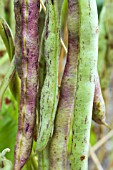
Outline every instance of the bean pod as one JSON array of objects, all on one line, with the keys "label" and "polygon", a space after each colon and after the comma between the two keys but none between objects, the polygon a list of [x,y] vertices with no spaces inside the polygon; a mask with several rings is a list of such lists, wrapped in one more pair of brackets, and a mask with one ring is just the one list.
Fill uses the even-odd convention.
[{"label": "bean pod", "polygon": [[65,67],[61,85],[61,89],[60,96],[55,123],[55,128],[53,136],[51,140],[50,147],[50,169],[52,170],[56,169],[63,170],[67,169],[68,143],[68,136],[69,138],[71,120],[73,116],[74,101],[76,89],[77,77],[77,66],[78,62],[79,44],[79,21],[78,4],[73,1],[69,0],[68,3],[68,52],[66,65]]},{"label": "bean pod", "polygon": [[101,90],[99,78],[98,74],[98,72],[96,76],[95,89],[94,99],[93,106],[93,113],[92,118],[96,123],[104,125],[110,129],[110,128],[106,122],[105,121],[106,118],[105,113],[106,115],[105,105]]},{"label": "bean pod", "polygon": [[40,109],[40,121],[38,133],[37,142],[37,146],[36,151],[42,151],[46,146],[48,142],[50,137],[52,136],[54,125],[54,121],[57,107],[58,99],[58,69],[59,49],[60,37],[59,24],[58,13],[57,2],[56,0],[50,1],[52,0],[47,0],[47,10],[45,26],[46,27],[45,36],[45,51],[46,71],[46,75],[43,87],[41,92]]},{"label": "bean pod", "polygon": [[22,3],[22,67],[21,88],[21,97],[19,110],[19,114],[18,129],[16,142],[15,151],[15,155],[14,168],[15,170],[19,170],[23,167],[30,155],[32,147],[33,137],[36,115],[36,101],[37,95],[38,75],[37,76],[38,69],[38,28],[39,8],[39,1],[37,0],[27,0],[23,0]]},{"label": "bean pod", "polygon": [[[75,166],[77,170],[87,170],[88,168],[88,157],[89,145],[90,131],[92,116],[92,111],[94,94],[95,86],[95,80],[97,64],[98,50],[98,17],[97,12],[96,1],[90,0],[78,0],[80,17],[79,24],[79,40],[80,38],[79,47],[80,50],[78,56],[77,79],[77,86],[75,98],[74,113],[72,132],[72,146],[70,158],[70,164],[71,170],[75,170]],[[95,18],[94,20],[91,18]]]}]

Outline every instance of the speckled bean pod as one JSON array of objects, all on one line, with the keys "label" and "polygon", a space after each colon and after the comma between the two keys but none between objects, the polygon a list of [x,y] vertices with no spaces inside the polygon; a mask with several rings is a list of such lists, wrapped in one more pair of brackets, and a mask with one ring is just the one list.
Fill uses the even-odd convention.
[{"label": "speckled bean pod", "polygon": [[19,110],[19,114],[18,129],[16,141],[15,152],[14,170],[19,170],[23,167],[30,155],[32,147],[33,137],[34,128],[35,124],[36,112],[36,105],[37,93],[38,77],[37,73],[38,63],[38,28],[39,8],[39,1],[37,0],[23,0],[22,3],[22,66],[21,87],[21,97]]},{"label": "speckled bean pod", "polygon": [[61,85],[61,91],[60,96],[55,123],[55,128],[54,133],[52,139],[50,143],[50,169],[52,170],[56,169],[61,170],[66,170],[67,168],[67,160],[68,150],[67,152],[68,146],[68,139],[70,131],[71,118],[73,117],[74,100],[75,96],[77,77],[77,66],[78,62],[79,44],[79,11],[78,4],[71,0],[68,0],[68,48],[68,52],[66,65],[65,67]]},{"label": "speckled bean pod", "polygon": [[47,5],[47,10],[45,26],[46,27],[45,34],[45,51],[46,71],[46,75],[43,87],[41,92],[40,109],[40,122],[37,140],[37,146],[36,151],[42,151],[46,146],[53,132],[54,125],[54,121],[57,107],[58,99],[58,70],[59,48],[60,40],[59,21],[58,14],[57,1],[55,0],[48,0],[46,1]]},{"label": "speckled bean pod", "polygon": [[[95,86],[95,79],[97,66],[98,48],[98,19],[96,1],[90,0],[78,0],[79,6],[79,11],[80,17],[79,24],[79,40],[80,38],[79,47],[80,51],[79,52],[78,58],[77,75],[77,85],[75,98],[74,113],[73,123],[72,130],[72,145],[70,159],[70,169],[73,170],[87,170],[88,168],[88,154],[89,148],[90,130],[92,118],[92,111],[94,94]],[[75,4],[77,1],[75,0]]]}]

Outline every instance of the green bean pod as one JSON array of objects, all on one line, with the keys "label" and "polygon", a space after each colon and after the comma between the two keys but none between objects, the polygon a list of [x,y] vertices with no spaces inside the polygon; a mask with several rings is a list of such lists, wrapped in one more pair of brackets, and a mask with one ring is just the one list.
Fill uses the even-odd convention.
[{"label": "green bean pod", "polygon": [[45,149],[43,151],[39,153],[38,162],[38,170],[49,170],[50,169],[49,158],[49,145],[47,145]]},{"label": "green bean pod", "polygon": [[60,38],[59,23],[58,10],[57,6],[57,2],[56,0],[50,1],[52,0],[47,0],[47,12],[45,25],[46,29],[45,34],[45,51],[46,71],[46,75],[43,87],[41,92],[40,109],[40,121],[38,134],[37,141],[37,146],[36,151],[42,151],[46,146],[53,132],[54,125],[54,121],[57,107],[58,99],[58,70],[59,48]]},{"label": "green bean pod", "polygon": [[40,108],[39,110],[40,106],[40,102],[39,104],[41,95],[42,87],[43,87],[46,74],[46,65],[44,51],[44,46],[45,48],[44,44],[45,45],[44,41],[45,43],[44,37],[45,33],[45,29],[44,29],[42,34],[40,46],[39,59],[39,84],[38,97],[39,95],[38,102],[38,108],[39,106],[38,110],[40,113]]},{"label": "green bean pod", "polygon": [[71,170],[75,170],[75,166],[77,170],[87,170],[88,168],[88,155],[89,147],[90,131],[92,116],[92,111],[94,94],[95,86],[95,79],[97,66],[98,48],[98,19],[96,1],[90,0],[78,0],[79,6],[80,19],[79,22],[79,37],[80,41],[79,46],[80,50],[79,52],[77,72],[77,86],[75,98],[74,113],[73,123],[72,130],[72,145],[70,159],[70,168]]}]

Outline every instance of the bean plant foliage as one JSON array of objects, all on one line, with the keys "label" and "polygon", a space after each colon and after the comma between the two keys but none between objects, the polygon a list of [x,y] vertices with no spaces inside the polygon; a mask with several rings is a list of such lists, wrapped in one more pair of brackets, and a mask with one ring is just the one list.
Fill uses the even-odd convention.
[{"label": "bean plant foliage", "polygon": [[[0,74],[1,75],[0,92],[0,169],[9,170],[19,170],[23,169],[32,170],[63,170],[67,169],[74,170],[88,170],[88,157],[91,123],[92,119],[97,123],[109,127],[105,120],[105,105],[101,90],[97,68],[98,50],[98,21],[97,4],[99,11],[103,1],[97,2],[96,5],[96,0],[45,0],[5,0],[0,3],[1,14],[0,12],[0,33],[1,37],[0,42]],[[90,138],[94,138],[92,134]]]}]

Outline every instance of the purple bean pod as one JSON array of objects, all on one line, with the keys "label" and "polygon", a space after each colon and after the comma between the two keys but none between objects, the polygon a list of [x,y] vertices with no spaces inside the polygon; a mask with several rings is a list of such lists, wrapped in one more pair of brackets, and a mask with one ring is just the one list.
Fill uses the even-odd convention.
[{"label": "purple bean pod", "polygon": [[22,3],[22,67],[21,88],[21,97],[19,111],[19,115],[18,130],[16,143],[15,150],[15,155],[14,170],[20,170],[24,165],[28,159],[30,155],[32,147],[33,137],[36,115],[36,103],[37,93],[38,77],[37,73],[38,65],[38,37],[38,28],[39,8],[39,1],[37,0],[23,0]]}]

